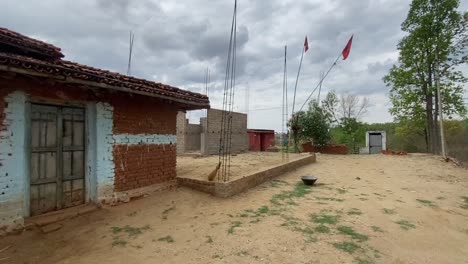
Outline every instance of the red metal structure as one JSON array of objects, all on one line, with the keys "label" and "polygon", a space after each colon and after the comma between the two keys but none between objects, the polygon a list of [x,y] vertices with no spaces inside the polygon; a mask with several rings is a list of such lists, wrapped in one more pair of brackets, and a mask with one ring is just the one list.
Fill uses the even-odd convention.
[{"label": "red metal structure", "polygon": [[275,134],[274,130],[254,129],[248,129],[249,141],[249,150],[252,151],[265,151],[270,147],[275,145]]}]

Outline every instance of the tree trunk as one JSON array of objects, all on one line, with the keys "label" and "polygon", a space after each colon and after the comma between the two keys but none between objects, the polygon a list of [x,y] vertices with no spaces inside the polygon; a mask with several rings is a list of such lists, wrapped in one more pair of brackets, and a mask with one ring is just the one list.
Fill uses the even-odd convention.
[{"label": "tree trunk", "polygon": [[427,132],[428,152],[430,153],[434,153],[433,136],[434,127],[433,118],[433,102],[432,95],[433,94],[430,93],[426,94],[426,122]]},{"label": "tree trunk", "polygon": [[440,154],[440,132],[438,128],[438,118],[439,112],[438,101],[438,97],[437,92],[434,97],[435,98],[434,103],[435,104],[434,107],[435,111],[434,112],[434,118],[433,116],[434,122],[434,130],[433,137],[434,145],[435,149],[434,154]]}]

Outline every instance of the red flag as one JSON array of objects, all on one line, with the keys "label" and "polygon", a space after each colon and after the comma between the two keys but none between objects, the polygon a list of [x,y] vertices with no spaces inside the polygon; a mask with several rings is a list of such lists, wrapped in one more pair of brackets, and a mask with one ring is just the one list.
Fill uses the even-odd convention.
[{"label": "red flag", "polygon": [[307,36],[305,37],[304,48],[304,52],[307,52],[309,48]]},{"label": "red flag", "polygon": [[346,60],[349,55],[351,48],[353,37],[353,35],[352,35],[347,44],[343,50],[342,52],[343,60]]}]

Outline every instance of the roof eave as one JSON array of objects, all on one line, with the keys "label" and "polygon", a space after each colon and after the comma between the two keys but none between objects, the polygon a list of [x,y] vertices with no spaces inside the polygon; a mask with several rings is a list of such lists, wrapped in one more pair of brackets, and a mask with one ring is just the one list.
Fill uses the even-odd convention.
[{"label": "roof eave", "polygon": [[180,104],[180,108],[185,110],[210,109],[209,99],[207,103],[201,102],[196,102],[179,98],[141,91],[131,89],[123,87],[115,86],[102,83],[95,82],[77,79],[72,77],[52,74],[43,73],[34,71],[25,70],[25,69],[2,65],[0,65],[0,70],[40,77],[48,78],[56,80],[59,82],[84,85],[88,86],[131,93],[134,94],[138,94],[170,101]]}]

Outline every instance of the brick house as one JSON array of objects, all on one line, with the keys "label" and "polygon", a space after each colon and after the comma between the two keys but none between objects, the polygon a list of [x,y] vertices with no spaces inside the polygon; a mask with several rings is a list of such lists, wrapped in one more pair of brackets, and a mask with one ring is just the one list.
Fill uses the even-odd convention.
[{"label": "brick house", "polygon": [[87,203],[98,203],[126,199],[131,194],[160,188],[175,183],[176,171],[176,116],[178,111],[209,108],[209,101],[206,96],[166,85],[98,69],[64,60],[60,48],[28,37],[0,27],[0,226],[10,228],[23,225],[24,218]]}]

